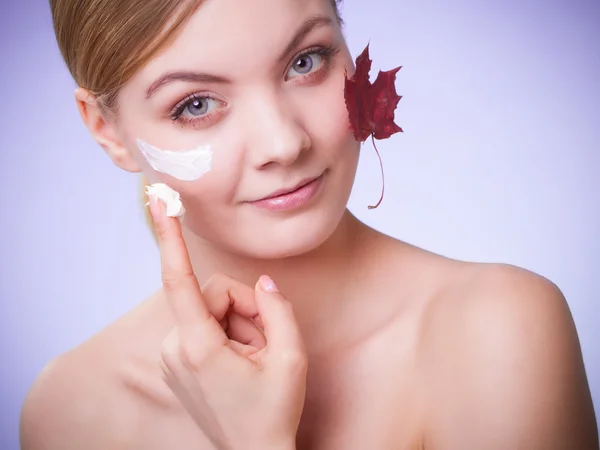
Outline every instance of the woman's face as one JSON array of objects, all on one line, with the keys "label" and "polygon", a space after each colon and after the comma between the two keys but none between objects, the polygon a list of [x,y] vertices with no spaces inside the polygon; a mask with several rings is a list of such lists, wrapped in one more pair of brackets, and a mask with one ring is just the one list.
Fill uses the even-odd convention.
[{"label": "woman's face", "polygon": [[[119,112],[117,123],[119,137],[151,183],[163,182],[179,192],[187,211],[183,225],[195,235],[234,253],[261,258],[284,257],[309,251],[325,241],[336,228],[346,207],[354,179],[360,147],[348,127],[348,115],[344,99],[345,70],[352,75],[354,66],[329,0],[206,0],[172,43],[153,59],[123,88],[118,98]],[[183,181],[152,169],[138,148],[137,139],[163,150],[190,150],[202,145],[210,145],[213,151],[212,169],[196,181]],[[316,180],[289,197],[256,202],[282,190],[288,191],[312,179]]]}]

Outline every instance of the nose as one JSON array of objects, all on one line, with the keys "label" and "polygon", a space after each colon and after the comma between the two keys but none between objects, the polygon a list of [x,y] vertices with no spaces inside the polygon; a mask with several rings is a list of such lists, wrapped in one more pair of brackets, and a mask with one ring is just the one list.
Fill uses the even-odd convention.
[{"label": "nose", "polygon": [[256,168],[262,168],[275,164],[288,166],[296,162],[311,145],[311,139],[299,119],[298,107],[289,102],[271,97],[268,101],[263,94],[258,104],[250,111],[252,132],[253,138],[248,150],[253,164]]}]

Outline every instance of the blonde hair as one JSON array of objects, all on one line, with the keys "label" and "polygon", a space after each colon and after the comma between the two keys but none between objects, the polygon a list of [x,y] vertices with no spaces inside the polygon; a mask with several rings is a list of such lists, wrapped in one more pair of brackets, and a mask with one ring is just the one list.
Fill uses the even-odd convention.
[{"label": "blonde hair", "polygon": [[[121,87],[154,56],[174,39],[181,28],[195,12],[201,4],[203,0],[49,0],[57,43],[63,58],[73,78],[78,85],[93,94],[104,113],[113,115],[117,113],[117,96]],[[156,240],[154,224],[147,208],[144,208],[144,215]],[[141,180],[141,197],[144,205],[147,201],[144,186],[148,183],[143,175]],[[335,10],[339,24],[343,23],[338,11],[338,3],[342,0],[330,0]]]}]

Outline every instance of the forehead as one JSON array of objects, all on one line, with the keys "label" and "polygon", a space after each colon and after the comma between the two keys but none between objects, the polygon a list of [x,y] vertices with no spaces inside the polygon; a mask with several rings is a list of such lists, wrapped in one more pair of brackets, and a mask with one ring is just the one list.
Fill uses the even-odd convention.
[{"label": "forehead", "polygon": [[194,68],[206,71],[226,73],[235,76],[232,72],[238,68],[242,69],[261,60],[275,57],[283,50],[300,26],[308,19],[318,15],[331,17],[335,24],[335,16],[330,0],[204,0],[201,5],[188,22],[184,24],[176,39],[158,54],[141,72],[139,77],[148,79],[167,69],[187,69]]}]

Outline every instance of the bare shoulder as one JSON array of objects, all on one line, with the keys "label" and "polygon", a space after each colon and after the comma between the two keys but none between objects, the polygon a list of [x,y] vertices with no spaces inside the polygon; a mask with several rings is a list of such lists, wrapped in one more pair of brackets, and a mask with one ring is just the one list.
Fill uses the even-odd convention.
[{"label": "bare shoulder", "polygon": [[59,449],[63,450],[117,448],[116,439],[119,409],[113,402],[112,389],[104,379],[102,369],[99,365],[95,356],[79,348],[58,357],[47,365],[38,377],[28,393],[21,412],[20,430],[21,448],[25,450],[48,450]]},{"label": "bare shoulder", "polygon": [[530,334],[543,331],[540,327],[549,326],[555,330],[554,336],[562,338],[564,333],[573,335],[574,329],[569,307],[563,294],[557,285],[546,278],[528,270],[507,264],[476,264],[453,261],[444,269],[448,275],[442,282],[436,295],[429,306],[428,319],[433,321],[443,319],[435,324],[442,330],[444,326],[454,327],[452,323],[446,320],[452,314],[454,319],[460,319],[460,327],[469,326],[480,327],[490,333],[500,333],[510,337],[524,337],[513,335],[519,329],[528,329]]},{"label": "bare shoulder", "polygon": [[21,411],[20,426],[21,449],[26,450],[78,450],[83,449],[90,450],[131,448],[131,429],[134,404],[127,392],[128,385],[136,385],[135,378],[140,371],[135,362],[127,358],[129,348],[133,348],[144,338],[145,331],[137,325],[145,314],[143,306],[132,311],[77,347],[57,357],[46,365],[28,392]]},{"label": "bare shoulder", "polygon": [[583,449],[598,449],[597,427],[577,333],[566,299],[560,289],[551,281],[535,273],[515,266],[499,264],[471,264],[454,262],[449,272],[452,276],[432,299],[423,318],[421,348],[422,365],[431,396],[427,403],[438,405],[428,413],[437,432],[429,437],[434,448],[481,448],[492,449],[518,448],[554,450],[573,448]]}]

